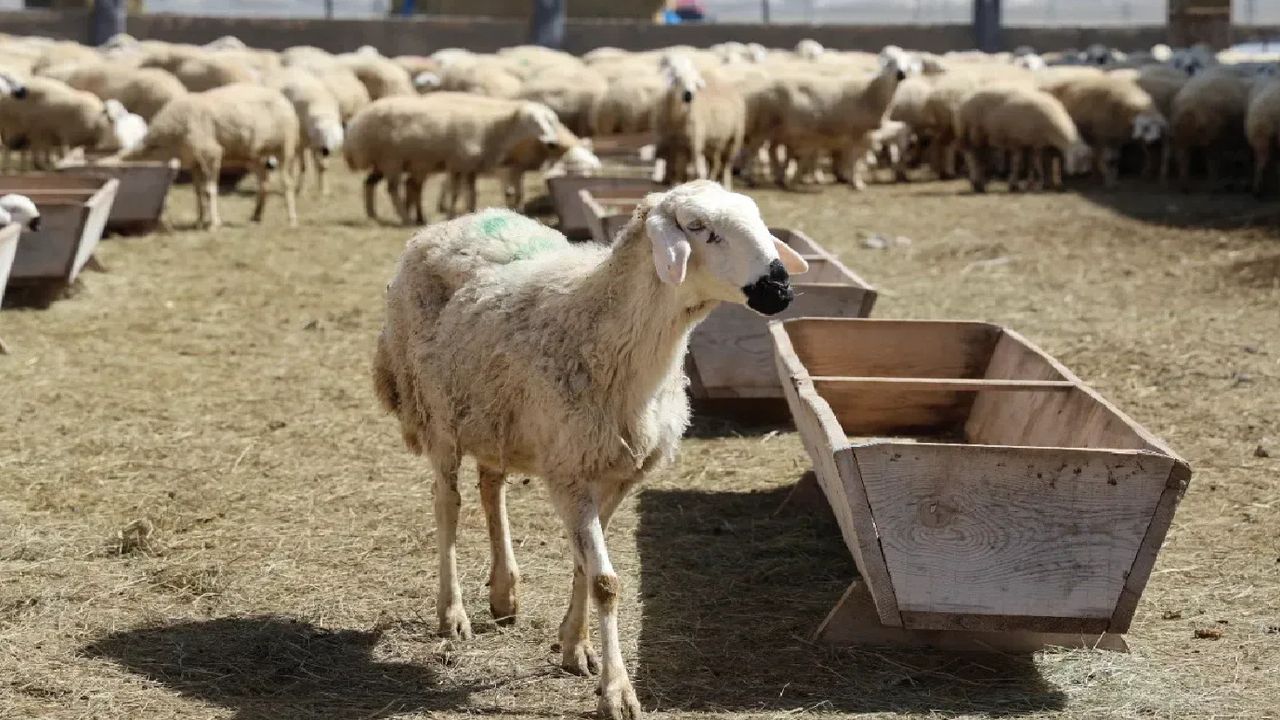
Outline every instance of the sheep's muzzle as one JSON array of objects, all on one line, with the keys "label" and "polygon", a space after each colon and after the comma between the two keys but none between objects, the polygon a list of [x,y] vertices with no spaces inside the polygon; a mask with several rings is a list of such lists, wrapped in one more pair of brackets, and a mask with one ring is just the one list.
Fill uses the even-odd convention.
[{"label": "sheep's muzzle", "polygon": [[41,217],[38,216],[31,219],[28,223],[28,227],[32,232],[37,231],[40,229],[42,222]]},{"label": "sheep's muzzle", "polygon": [[774,259],[769,266],[769,272],[759,278],[753,283],[742,288],[747,298],[747,306],[753,310],[765,315],[774,315],[786,309],[794,298],[794,293],[789,283],[788,273],[780,260]]}]

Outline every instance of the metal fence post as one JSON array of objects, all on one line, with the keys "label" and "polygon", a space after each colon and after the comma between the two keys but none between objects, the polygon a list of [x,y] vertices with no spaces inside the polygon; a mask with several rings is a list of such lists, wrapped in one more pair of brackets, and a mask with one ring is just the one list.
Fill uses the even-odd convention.
[{"label": "metal fence post", "polygon": [[533,0],[533,12],[531,18],[530,40],[532,44],[557,49],[563,48],[565,28],[565,19],[567,12],[567,0]]},{"label": "metal fence post", "polygon": [[126,32],[127,7],[126,0],[94,0],[90,18],[89,39],[91,45],[100,46],[113,36]]},{"label": "metal fence post", "polygon": [[1001,17],[1001,0],[973,0],[973,27],[974,41],[977,48],[985,52],[999,52],[1002,46],[1000,35]]}]

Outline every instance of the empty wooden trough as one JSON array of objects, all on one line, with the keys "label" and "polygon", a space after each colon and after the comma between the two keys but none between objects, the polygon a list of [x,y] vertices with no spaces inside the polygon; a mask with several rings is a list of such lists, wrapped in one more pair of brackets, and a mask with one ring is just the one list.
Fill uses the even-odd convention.
[{"label": "empty wooden trough", "polygon": [[58,173],[34,173],[0,177],[0,194],[18,193],[31,197],[41,213],[40,230],[22,229],[9,278],[8,289],[31,289],[41,293],[55,291],[72,283],[92,256],[103,233],[120,183],[114,178],[66,175]]},{"label": "empty wooden trough", "polygon": [[91,157],[72,160],[58,165],[59,172],[72,176],[113,177],[120,181],[118,193],[107,221],[107,231],[124,234],[139,234],[149,232],[159,225],[168,192],[178,173],[177,162],[149,161],[114,161]]},{"label": "empty wooden trough", "polygon": [[[692,396],[702,409],[720,409],[758,420],[785,419],[786,401],[776,369],[768,326],[769,320],[803,317],[869,317],[878,295],[869,284],[802,231],[784,228],[769,228],[773,235],[800,253],[809,262],[809,271],[791,279],[796,298],[788,309],[769,319],[743,306],[723,304],[693,331],[685,364]],[[594,240],[608,244],[629,220],[639,199],[628,189],[611,188],[595,191],[583,189],[580,193]]]},{"label": "empty wooden trough", "polygon": [[1123,638],[1191,473],[1185,461],[1047,354],[1010,329],[976,322],[803,318],[771,325],[777,368],[818,483],[836,517],[860,575],[818,630],[817,638],[831,643],[1026,652],[1049,646],[1125,648]]},{"label": "empty wooden trough", "polygon": [[553,208],[559,219],[559,230],[572,240],[586,240],[592,237],[587,211],[583,203],[581,192],[586,190],[600,197],[607,193],[621,193],[621,196],[642,197],[647,193],[667,189],[661,181],[660,165],[652,158],[644,155],[643,149],[655,143],[652,134],[640,133],[592,138],[592,148],[603,164],[601,169],[590,175],[565,175],[548,177],[546,181]]}]

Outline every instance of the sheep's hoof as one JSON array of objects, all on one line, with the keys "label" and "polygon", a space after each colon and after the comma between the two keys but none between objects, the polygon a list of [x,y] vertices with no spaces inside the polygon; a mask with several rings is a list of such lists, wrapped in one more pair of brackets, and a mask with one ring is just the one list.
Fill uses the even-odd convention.
[{"label": "sheep's hoof", "polygon": [[590,676],[598,673],[600,666],[599,656],[590,642],[586,639],[570,644],[562,644],[562,659],[561,666],[570,673],[582,676]]},{"label": "sheep's hoof", "polygon": [[620,683],[614,683],[608,688],[602,687],[598,690],[600,695],[597,707],[598,716],[602,720],[637,720],[642,716],[641,709],[633,688],[628,680]]},{"label": "sheep's hoof", "polygon": [[516,587],[514,583],[507,591],[490,592],[490,612],[496,623],[501,626],[514,624],[519,612],[519,604]]},{"label": "sheep's hoof", "polygon": [[469,620],[462,606],[458,604],[447,608],[439,614],[439,623],[438,636],[459,640],[471,640],[473,636]]}]

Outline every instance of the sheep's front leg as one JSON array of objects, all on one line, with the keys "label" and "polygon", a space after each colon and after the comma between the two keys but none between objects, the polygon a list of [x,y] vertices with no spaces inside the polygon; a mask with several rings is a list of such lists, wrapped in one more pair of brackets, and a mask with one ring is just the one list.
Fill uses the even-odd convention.
[{"label": "sheep's front leg", "polygon": [[[329,192],[328,184],[326,174],[326,159],[319,149],[314,149],[313,154],[312,163],[316,171],[318,188],[321,196],[327,196]],[[299,172],[298,180],[300,186],[302,181],[302,176]],[[300,157],[306,154],[305,151],[300,153]]]},{"label": "sheep's front leg", "polygon": [[463,606],[461,588],[457,579],[456,556],[456,533],[461,500],[457,484],[458,464],[456,460],[433,459],[435,473],[434,500],[438,561],[438,576],[439,585],[437,599],[438,632],[442,636],[457,639],[470,639],[473,634]]},{"label": "sheep's front leg", "polygon": [[382,174],[375,170],[369,173],[363,182],[364,205],[367,218],[373,220],[377,220],[375,194],[377,184],[382,180]]},{"label": "sheep's front leg", "polygon": [[481,467],[479,473],[479,482],[482,504],[486,515],[492,563],[489,579],[490,610],[495,620],[500,624],[513,622],[518,613],[519,605],[517,593],[520,579],[518,566],[515,559],[510,534],[505,495],[506,486],[504,473]]},{"label": "sheep's front leg", "polygon": [[[603,656],[597,713],[606,720],[632,720],[641,716],[640,707],[623,661],[618,633],[617,606],[622,587],[609,559],[604,534],[608,519],[625,493],[624,486],[615,489],[600,503],[589,497],[576,497],[567,487],[557,494],[557,508],[566,524],[575,558],[575,564],[583,569],[582,582],[588,589],[597,609]],[[575,591],[579,575],[575,573]]]},{"label": "sheep's front leg", "polygon": [[[254,167],[254,171],[257,191],[254,209],[251,217],[251,221],[256,223],[261,222],[267,195],[267,184],[269,173],[269,168],[264,164],[259,164]],[[286,174],[288,170],[282,170],[282,175]]]},{"label": "sheep's front leg", "polygon": [[1264,194],[1266,176],[1266,172],[1270,163],[1270,142],[1254,146],[1255,161],[1254,168],[1254,178],[1252,188],[1253,193],[1257,198],[1261,199]]}]

